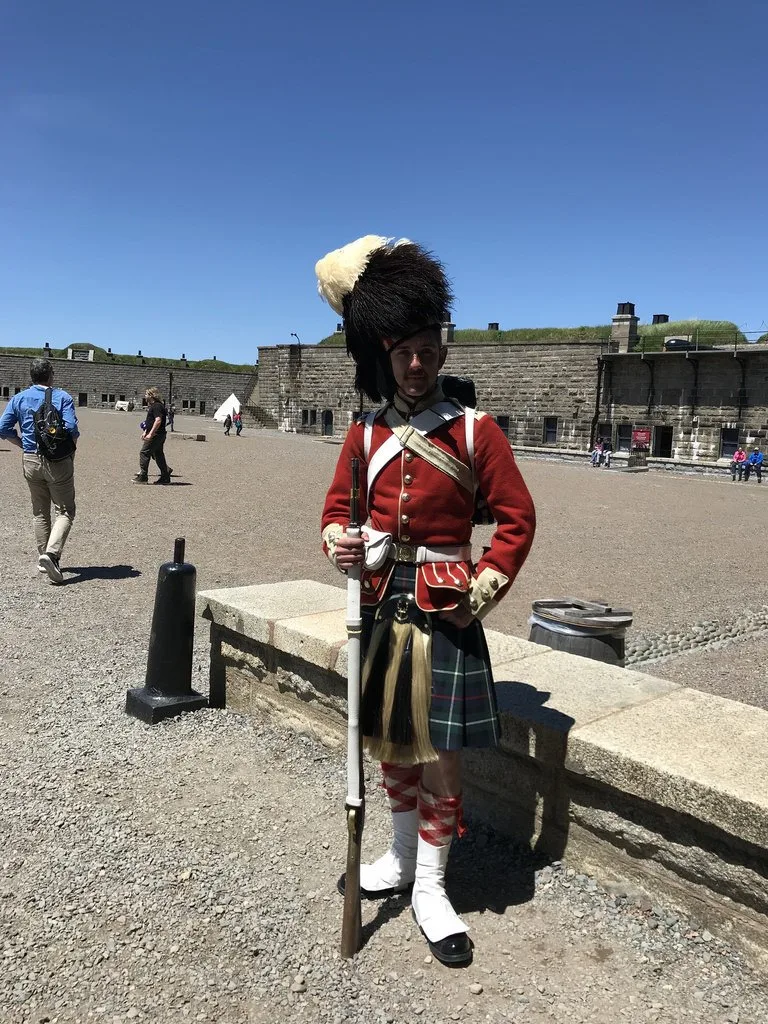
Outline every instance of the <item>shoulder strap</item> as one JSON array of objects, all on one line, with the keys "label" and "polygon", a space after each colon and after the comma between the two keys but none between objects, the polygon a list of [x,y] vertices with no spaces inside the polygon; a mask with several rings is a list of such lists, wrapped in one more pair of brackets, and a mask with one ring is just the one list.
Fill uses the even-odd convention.
[{"label": "shoulder strap", "polygon": [[475,490],[473,473],[467,466],[448,452],[434,444],[426,435],[428,430],[433,430],[463,414],[463,410],[450,403],[441,403],[419,414],[407,423],[393,407],[388,408],[384,419],[393,432],[377,450],[369,462],[367,478],[369,490],[382,469],[405,448],[410,449],[471,493]]},{"label": "shoulder strap", "polygon": [[464,407],[465,421],[465,437],[471,471],[474,479],[475,475],[475,459],[474,430],[476,419],[476,412],[474,408],[470,407]]},{"label": "shoulder strap", "polygon": [[364,455],[365,463],[368,464],[370,457],[370,452],[372,440],[372,434],[375,418],[377,413],[374,411],[366,414],[364,418]]}]

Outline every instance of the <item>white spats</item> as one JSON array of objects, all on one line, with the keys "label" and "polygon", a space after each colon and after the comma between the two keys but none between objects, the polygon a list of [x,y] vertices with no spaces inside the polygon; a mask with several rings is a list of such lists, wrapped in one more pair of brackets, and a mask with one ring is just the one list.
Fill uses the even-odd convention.
[{"label": "white spats", "polygon": [[343,315],[342,301],[344,296],[351,292],[358,278],[365,269],[372,252],[388,245],[390,241],[386,236],[366,235],[340,248],[330,252],[316,263],[315,270],[318,280],[318,292],[338,314]]},{"label": "white spats", "polygon": [[460,796],[440,796],[430,792],[420,784],[418,794],[419,813],[420,819],[415,880],[412,895],[412,906],[415,918],[430,943],[437,943],[449,936],[465,933],[470,929],[456,914],[446,894],[444,885],[445,873],[454,829],[459,825],[459,834],[463,832]]},{"label": "white spats", "polygon": [[390,889],[404,889],[413,882],[416,868],[417,841],[419,820],[418,810],[392,813],[393,829],[393,839],[390,849],[371,865],[362,864],[360,870],[360,883],[362,888],[368,892],[373,893]]},{"label": "white spats", "polygon": [[428,940],[433,943],[439,942],[449,936],[468,932],[469,928],[459,917],[454,910],[445,892],[444,883],[446,866],[450,849],[450,839],[444,845],[436,846],[425,840],[420,834],[418,844],[416,871],[411,900],[415,918]]}]

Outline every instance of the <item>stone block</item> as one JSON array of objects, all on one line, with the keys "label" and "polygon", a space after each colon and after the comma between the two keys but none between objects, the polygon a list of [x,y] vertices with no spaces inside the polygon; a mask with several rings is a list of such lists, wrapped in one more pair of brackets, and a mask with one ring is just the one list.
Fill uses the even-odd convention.
[{"label": "stone block", "polygon": [[511,635],[488,629],[485,634],[491,659],[493,664],[505,664],[519,659],[533,657],[539,654],[545,654],[549,652],[550,648]]},{"label": "stone block", "polygon": [[335,668],[341,647],[347,643],[347,633],[344,613],[337,610],[329,611],[277,621],[274,626],[273,642],[279,650],[325,669]]},{"label": "stone block", "polygon": [[212,622],[261,643],[271,643],[274,624],[278,620],[301,617],[305,612],[309,614],[346,609],[346,595],[343,590],[310,580],[297,580],[271,584],[257,585],[200,592],[197,597],[197,613]]},{"label": "stone block", "polygon": [[678,688],[674,691],[573,728],[569,738],[566,766],[571,770],[636,797],[693,817],[766,850],[768,843],[768,711],[686,688]]},{"label": "stone block", "polygon": [[518,753],[537,756],[531,748],[530,724],[552,733],[566,735],[574,728],[677,690],[677,684],[588,659],[530,644],[531,648],[544,653],[518,660],[492,665],[502,720],[502,743]]}]

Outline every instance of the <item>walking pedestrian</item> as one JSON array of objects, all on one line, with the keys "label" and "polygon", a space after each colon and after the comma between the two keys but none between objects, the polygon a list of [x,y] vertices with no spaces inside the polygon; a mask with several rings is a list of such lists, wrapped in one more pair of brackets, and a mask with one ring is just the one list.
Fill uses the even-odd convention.
[{"label": "walking pedestrian", "polygon": [[168,408],[167,413],[167,423],[168,429],[172,432],[174,432],[175,409],[175,405],[171,404]]},{"label": "walking pedestrian", "polygon": [[167,464],[164,453],[164,445],[166,438],[166,427],[167,413],[159,389],[152,387],[146,390],[145,397],[148,403],[146,413],[145,426],[142,436],[142,445],[139,455],[139,472],[132,477],[136,484],[146,484],[148,480],[148,469],[150,460],[154,459],[160,471],[160,477],[153,483],[160,484],[170,484],[172,470]]},{"label": "walking pedestrian", "polygon": [[236,428],[236,436],[240,436],[243,428],[242,415],[239,410],[233,414],[233,422]]},{"label": "walking pedestrian", "polygon": [[[73,398],[66,392],[53,386],[54,366],[48,359],[34,359],[30,367],[31,386],[12,397],[0,419],[0,436],[22,450],[22,468],[30,493],[39,571],[46,573],[53,583],[63,583],[64,578],[59,565],[64,546],[75,518],[74,454],[79,433]],[[45,436],[40,436],[41,416],[46,417]],[[51,504],[55,515],[52,523]],[[18,424],[21,436],[15,431]]]},{"label": "walking pedestrian", "polygon": [[[466,925],[456,914],[445,892],[444,878],[453,832],[462,833],[461,748],[495,746],[499,739],[498,713],[488,651],[480,620],[508,590],[526,558],[534,533],[534,506],[505,436],[492,418],[446,398],[437,380],[448,351],[441,342],[441,323],[448,320],[452,297],[442,266],[417,244],[369,236],[327,255],[317,266],[321,293],[344,319],[347,343],[356,364],[355,387],[376,403],[385,397],[386,405],[350,427],[321,516],[324,552],[342,572],[362,563],[363,643],[366,649],[360,722],[366,749],[380,760],[391,811],[394,838],[388,853],[360,869],[361,893],[368,898],[384,898],[413,886],[411,908],[434,956],[444,964],[463,965],[473,958]],[[471,560],[471,524],[476,486],[480,488],[499,526],[476,567]],[[360,460],[362,491],[360,498],[361,520],[371,519],[361,538],[348,537],[352,457]]]},{"label": "walking pedestrian", "polygon": [[233,420],[231,414],[227,413],[224,422],[224,432],[225,436],[229,436]]}]

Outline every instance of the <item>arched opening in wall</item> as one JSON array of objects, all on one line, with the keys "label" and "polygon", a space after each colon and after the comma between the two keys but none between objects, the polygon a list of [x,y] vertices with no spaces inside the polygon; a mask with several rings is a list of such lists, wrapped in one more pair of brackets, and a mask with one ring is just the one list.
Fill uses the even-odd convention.
[{"label": "arched opening in wall", "polygon": [[322,432],[323,436],[333,436],[334,422],[332,410],[325,409],[322,414]]}]

